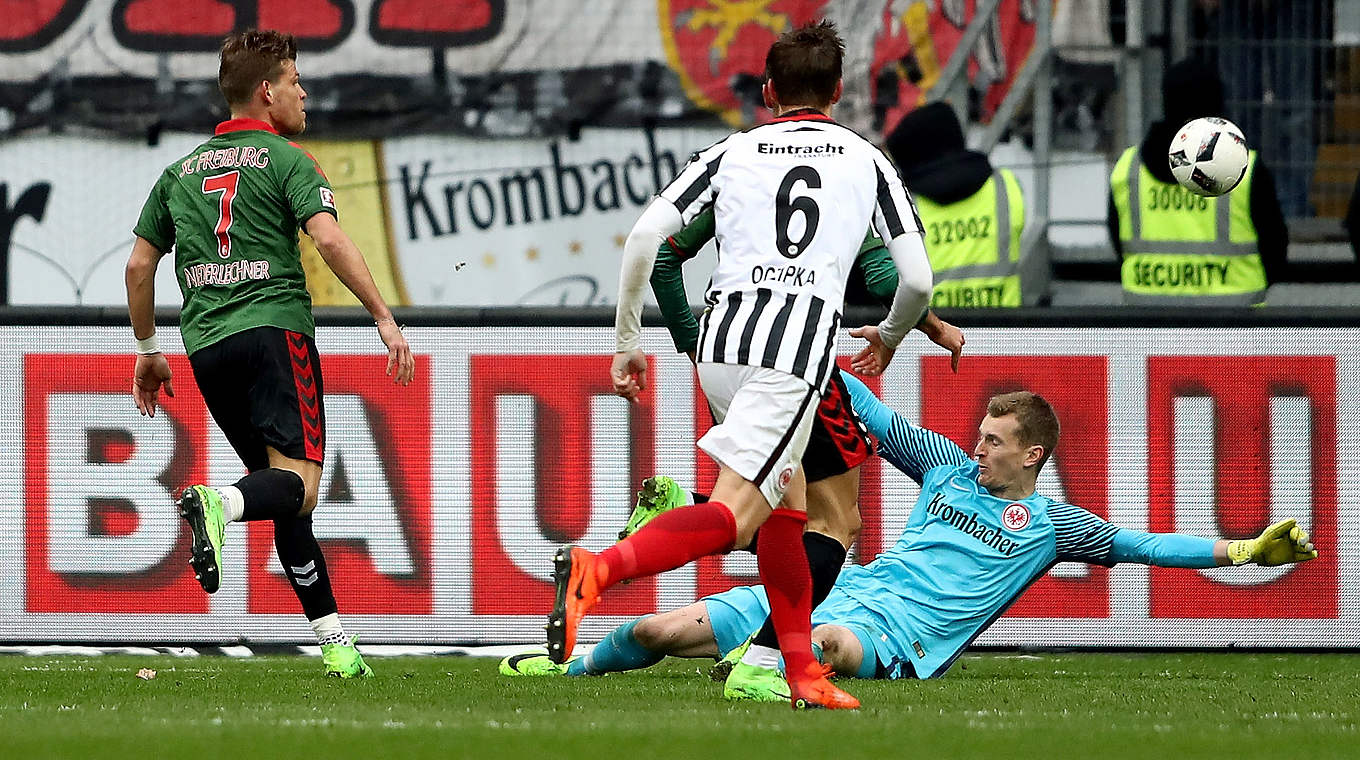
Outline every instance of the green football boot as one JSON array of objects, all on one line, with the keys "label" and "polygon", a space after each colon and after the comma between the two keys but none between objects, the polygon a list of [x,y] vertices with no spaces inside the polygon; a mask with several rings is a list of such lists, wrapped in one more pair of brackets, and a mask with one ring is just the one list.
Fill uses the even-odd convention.
[{"label": "green football boot", "polygon": [[724,683],[732,672],[735,665],[739,663],[751,645],[756,634],[752,633],[739,645],[730,651],[717,662],[709,668],[708,674],[711,680]]},{"label": "green football boot", "polygon": [[563,664],[554,663],[544,651],[532,651],[508,656],[499,662],[499,671],[501,675],[512,677],[531,676],[565,676],[569,665],[577,658],[572,658]]},{"label": "green football boot", "polygon": [[[711,680],[718,682],[725,682],[735,665],[740,662],[751,645],[756,634],[753,634],[709,668],[708,674]],[[812,642],[811,648],[814,656],[818,662],[824,662],[823,649],[817,642]]]},{"label": "green football boot", "polygon": [[748,701],[790,704],[790,689],[784,677],[777,669],[760,667],[737,661],[726,680],[723,693],[725,698],[732,701]]},{"label": "green football boot", "polygon": [[686,505],[689,500],[688,495],[673,479],[665,476],[654,476],[644,480],[634,508],[625,527],[618,535],[618,540],[623,540],[637,531],[660,514]]},{"label": "green football boot", "polygon": [[179,501],[180,516],[189,524],[192,535],[190,564],[203,590],[210,594],[219,590],[221,574],[221,549],[224,538],[225,521],[221,497],[215,489],[202,485],[194,485],[185,489]]},{"label": "green football boot", "polygon": [[366,663],[357,649],[354,645],[357,640],[357,636],[351,638],[349,644],[322,644],[323,663],[327,676],[349,679],[358,677],[369,678],[374,677],[374,672]]}]

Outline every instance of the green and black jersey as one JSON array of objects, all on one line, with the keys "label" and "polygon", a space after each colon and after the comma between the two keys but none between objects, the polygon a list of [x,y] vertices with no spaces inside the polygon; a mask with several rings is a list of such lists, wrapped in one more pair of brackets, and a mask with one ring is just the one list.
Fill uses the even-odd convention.
[{"label": "green and black jersey", "polygon": [[274,132],[268,123],[251,119],[237,119],[220,124],[213,137],[163,171],[145,204],[133,232],[164,252],[175,250],[176,275],[182,292],[181,331],[188,354],[236,333],[256,327],[273,326],[313,336],[314,324],[298,243],[298,229],[317,212],[336,214],[332,189],[317,163],[304,149]]},{"label": "green and black jersey", "polygon": [[[715,212],[710,206],[679,232],[667,239],[660,247],[650,282],[664,320],[678,352],[685,353],[694,351],[697,345],[699,330],[698,322],[690,307],[683,280],[682,264],[696,255],[716,234]],[[883,305],[890,305],[897,287],[897,272],[883,241],[870,229],[867,233],[856,260],[856,269],[869,296]]]}]

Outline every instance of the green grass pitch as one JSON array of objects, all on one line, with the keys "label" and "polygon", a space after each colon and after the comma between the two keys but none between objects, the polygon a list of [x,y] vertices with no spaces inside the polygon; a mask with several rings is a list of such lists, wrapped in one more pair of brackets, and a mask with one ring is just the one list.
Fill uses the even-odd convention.
[{"label": "green grass pitch", "polygon": [[[0,756],[16,758],[98,757],[328,760],[343,757],[493,757],[621,760],[728,757],[797,759],[1014,757],[1041,760],[1048,758],[1299,758],[1360,757],[1360,656],[1340,654],[1084,654],[980,655],[963,658],[946,678],[931,682],[846,682],[866,706],[855,713],[797,713],[777,705],[736,705],[723,702],[720,686],[701,675],[708,662],[672,660],[648,671],[584,679],[509,679],[497,675],[496,660],[470,657],[372,658],[378,677],[366,682],[322,678],[319,659],[296,657],[0,657]],[[156,669],[158,676],[146,682],[134,676],[140,667]]]}]

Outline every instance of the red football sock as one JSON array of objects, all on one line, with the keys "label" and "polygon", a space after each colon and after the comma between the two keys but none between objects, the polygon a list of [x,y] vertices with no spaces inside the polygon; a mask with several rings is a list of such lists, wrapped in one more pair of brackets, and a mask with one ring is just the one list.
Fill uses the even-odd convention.
[{"label": "red football sock", "polygon": [[600,581],[602,589],[624,580],[648,576],[679,567],[695,559],[731,549],[736,540],[737,530],[734,516],[726,506],[718,502],[707,502],[669,511],[658,516],[630,537],[599,553],[600,567],[608,569]]},{"label": "red football sock", "polygon": [[779,507],[758,531],[758,563],[760,578],[766,590],[772,619],[790,680],[800,680],[797,674],[806,673],[815,662],[811,649],[811,614],[812,582],[802,537],[808,519],[806,513]]}]

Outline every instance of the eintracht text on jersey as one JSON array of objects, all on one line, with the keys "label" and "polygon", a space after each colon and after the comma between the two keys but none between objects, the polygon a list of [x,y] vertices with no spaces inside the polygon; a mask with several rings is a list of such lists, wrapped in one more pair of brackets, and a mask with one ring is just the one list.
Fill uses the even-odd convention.
[{"label": "eintracht text on jersey", "polygon": [[731,136],[697,154],[660,196],[674,203],[686,224],[711,204],[715,211],[719,257],[705,300],[709,308],[702,320],[698,360],[772,368],[795,374],[821,389],[829,377],[847,280],[867,228],[872,224],[886,241],[921,227],[894,167],[877,147],[818,112],[800,112]]}]

